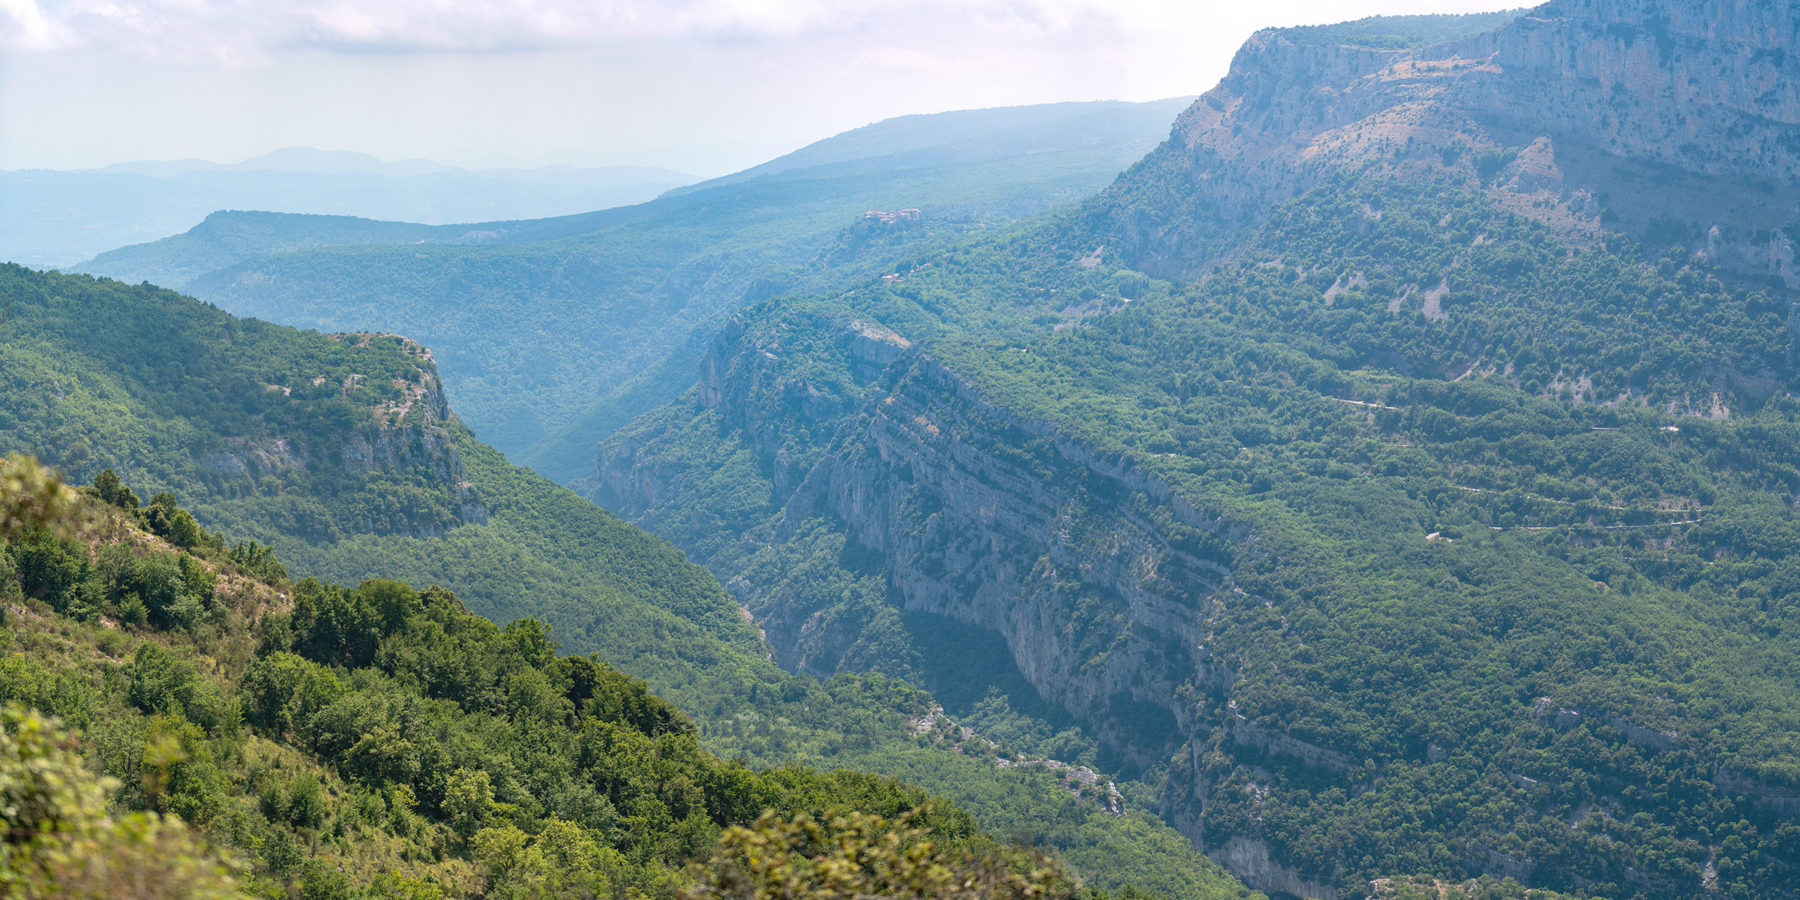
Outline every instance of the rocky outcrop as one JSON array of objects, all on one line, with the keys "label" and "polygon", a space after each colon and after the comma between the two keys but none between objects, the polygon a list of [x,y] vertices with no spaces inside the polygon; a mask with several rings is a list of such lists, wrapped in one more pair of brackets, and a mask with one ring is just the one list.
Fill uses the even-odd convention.
[{"label": "rocky outcrop", "polygon": [[[1680,239],[1745,275],[1796,287],[1790,248],[1800,229],[1800,183],[1769,174],[1800,172],[1800,12],[1792,4],[1737,0],[1556,0],[1479,34],[1411,50],[1360,46],[1353,28],[1338,40],[1321,39],[1302,29],[1273,29],[1254,34],[1235,58],[1228,76],[1179,117],[1169,141],[1090,206],[1092,226],[1135,267],[1170,276],[1196,273],[1230,251],[1239,234],[1280,203],[1339,173],[1441,178],[1466,187],[1525,192],[1532,201],[1503,205],[1555,225],[1592,230],[1601,218],[1626,231],[1657,227],[1656,240]],[[1551,150],[1545,177],[1494,184],[1496,171],[1525,147]]]},{"label": "rocky outcrop", "polygon": [[1290,896],[1312,898],[1316,900],[1338,900],[1340,893],[1327,880],[1306,875],[1280,863],[1272,854],[1266,842],[1242,836],[1229,839],[1209,854],[1214,859],[1247,883],[1266,891],[1271,891]]},{"label": "rocky outcrop", "polygon": [[947,717],[942,707],[934,703],[926,713],[909,718],[906,728],[916,737],[926,738],[947,747],[960,754],[991,758],[996,768],[1037,769],[1048,773],[1078,800],[1095,803],[1111,815],[1124,815],[1125,809],[1124,798],[1111,780],[1087,766],[1073,765],[1059,760],[1014,753]]},{"label": "rocky outcrop", "polygon": [[[893,603],[905,610],[947,617],[1003,637],[1011,659],[1037,692],[1086,726],[1127,770],[1208,752],[1216,726],[1235,725],[1226,748],[1247,758],[1275,757],[1339,778],[1350,765],[1344,754],[1237,715],[1230,701],[1236,677],[1232,665],[1209,651],[1211,619],[1247,537],[1242,527],[1195,506],[1162,479],[1136,464],[997,404],[964,377],[888,329],[860,322],[779,322],[745,317],[729,326],[714,344],[696,400],[708,418],[757,451],[775,484],[773,528],[741,535],[744,542],[777,544],[822,518],[878,560]],[[757,616],[779,661],[824,676],[849,663],[866,623],[725,567],[716,572]],[[595,471],[602,503],[639,522],[665,522],[664,536],[698,550],[703,537],[662,512],[686,503],[691,482],[707,477],[654,454],[654,435],[619,435],[605,447]],[[1209,844],[1202,823],[1210,783],[1203,777],[1173,784],[1165,793],[1165,814],[1221,860],[1242,853]],[[816,357],[797,367],[792,356],[806,342],[794,332],[824,329],[832,357],[856,384],[810,385],[795,369],[831,370]],[[1314,882],[1271,863],[1247,875],[1257,887],[1279,889]],[[798,430],[828,428],[834,436],[810,452],[789,452]]]},{"label": "rocky outcrop", "polygon": [[825,457],[814,466],[786,504],[784,520],[790,528],[816,515],[831,516],[856,543],[880,552],[896,599],[905,610],[946,616],[1004,636],[1021,671],[1044,698],[1083,717],[1099,732],[1114,736],[1114,749],[1139,766],[1166,755],[1180,740],[1174,708],[1177,687],[1205,663],[1194,652],[1202,643],[1201,608],[1229,575],[1231,528],[1175,497],[1171,487],[1122,460],[1105,457],[1048,427],[1018,418],[992,403],[948,368],[921,354],[902,360]]},{"label": "rocky outcrop", "polygon": [[[208,451],[199,457],[200,464],[217,475],[254,484],[262,474],[297,469],[367,478],[392,478],[416,483],[444,493],[459,522],[481,524],[488,522],[488,510],[467,479],[463,463],[450,430],[451,412],[430,351],[415,342],[391,335],[349,334],[332,336],[337,340],[365,344],[376,338],[398,341],[400,352],[416,363],[416,369],[394,380],[394,397],[369,410],[364,425],[337,435],[270,435],[235,441],[230,447]],[[423,521],[412,524],[406,532],[419,537],[439,534],[455,522]],[[344,377],[343,392],[347,399],[367,376],[353,373]],[[266,390],[292,391],[290,386],[269,385]],[[370,530],[384,530],[371,522]]]}]

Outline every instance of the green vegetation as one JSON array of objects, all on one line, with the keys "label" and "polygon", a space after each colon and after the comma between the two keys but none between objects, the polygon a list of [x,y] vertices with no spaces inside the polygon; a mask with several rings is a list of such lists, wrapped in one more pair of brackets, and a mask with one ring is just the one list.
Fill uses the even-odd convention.
[{"label": "green vegetation", "polygon": [[43,716],[9,705],[0,709],[0,785],[4,785],[5,840],[0,843],[0,886],[8,896],[30,898],[186,897],[211,899],[240,897],[227,861],[195,836],[180,819],[142,811],[109,816],[107,798],[120,785],[115,779],[96,778],[73,748],[79,740]]},{"label": "green vegetation", "polygon": [[[86,270],[132,282],[180,274],[180,282],[163,282],[242,315],[333,331],[392,331],[422,342],[436,352],[454,406],[477,433],[519,462],[566,484],[588,473],[593,443],[631,416],[673,398],[689,385],[705,341],[723,311],[785,291],[828,292],[890,272],[896,255],[1030,216],[1093,193],[1162,138],[1184,101],[1144,104],[1070,104],[913,117],[861,129],[799,151],[775,170],[761,168],[634,207],[548,220],[431,228],[316,217],[256,215],[217,217],[191,233],[93,261]],[[920,208],[920,219],[870,226],[865,211]],[[638,378],[661,365],[671,370],[665,378]]]},{"label": "green vegetation", "polygon": [[[861,841],[881,832],[927,853],[908,877],[938,877],[933,852],[984,860],[985,877],[1073,885],[1057,863],[996,846],[962,811],[891,779],[845,771],[821,773],[789,765],[759,771],[701,750],[688,717],[594,656],[559,657],[542,623],[524,618],[503,627],[467,612],[450,592],[375,579],[349,591],[310,579],[266,581],[239,565],[218,540],[179,550],[142,530],[162,507],[96,509],[70,518],[67,492],[9,530],[0,547],[0,601],[6,602],[8,655],[0,674],[0,760],[9,828],[0,848],[0,879],[27,896],[103,896],[141,877],[135,896],[283,895],[365,897],[673,895],[689,881],[684,866],[709,858],[724,828],[783,818],[834,823],[808,832],[825,841]],[[179,620],[133,614],[168,590],[196,612]],[[15,474],[46,485],[33,461],[14,458],[1,499],[13,506]],[[47,546],[74,563],[72,584],[37,563]],[[804,864],[803,848],[771,848],[759,860],[789,856]],[[81,730],[79,741],[42,717],[46,712]],[[167,588],[142,576],[167,569]],[[883,817],[900,817],[900,831],[878,826]],[[191,824],[223,853],[208,848],[187,828]]]},{"label": "green vegetation", "polygon": [[1374,885],[1373,900],[1568,900],[1572,895],[1547,890],[1528,888],[1511,879],[1499,879],[1484,877],[1459,883],[1446,883],[1439,879],[1427,877],[1397,878],[1378,879]]},{"label": "green vegetation", "polygon": [[[989,755],[960,753],[910,729],[931,701],[914,687],[880,678],[818,680],[781,671],[719,583],[672,548],[571,493],[514,466],[455,422],[422,414],[436,381],[428,360],[396,339],[340,339],[232,318],[217,310],[154,288],[8,269],[0,284],[11,307],[3,351],[36,366],[4,370],[15,380],[0,398],[1,444],[10,449],[36,448],[80,479],[94,479],[115,465],[136,488],[102,478],[95,490],[125,508],[135,499],[144,524],[208,556],[279,582],[284,572],[351,584],[382,578],[440,587],[497,622],[531,615],[569,652],[595,653],[693,715],[691,742],[755,766],[840,766],[894,775],[956,802],[982,829],[1050,849],[1095,884],[1110,888],[1132,882],[1170,898],[1238,896],[1244,891],[1164,824],[1138,807],[1118,816],[1041,769],[1003,768]],[[27,539],[22,550],[43,604],[84,628],[104,629],[106,622],[166,631],[206,627],[205,579],[166,555],[138,563],[106,550],[86,564],[66,546]],[[288,637],[288,651],[315,662],[359,669],[373,646],[375,668],[386,665],[382,640],[365,628],[316,644]],[[411,485],[444,503],[442,518],[421,517],[421,528],[368,516],[371,497],[393,484]],[[129,348],[144,335],[154,342],[122,362],[86,346],[79,328],[60,333],[46,323],[94,316],[85,304],[104,304],[111,321],[99,335]],[[257,459],[251,447],[308,447],[306,454],[256,476],[200,465],[217,446]],[[277,404],[261,413],[235,414],[221,385],[310,382],[314,371],[343,386],[333,391],[267,391],[230,399]],[[211,336],[191,349],[205,365],[177,365],[156,355],[154,339],[188,347],[187,331]],[[342,603],[323,585],[320,604],[334,610],[364,603],[353,590]],[[63,433],[82,436],[82,453],[66,442],[37,448],[37,438]],[[174,397],[132,367],[156,362]],[[333,431],[320,409],[340,409],[349,434]],[[189,408],[218,410],[186,428],[179,417]],[[378,373],[390,373],[399,398],[376,392]],[[188,710],[205,696],[162,691]],[[90,721],[55,708],[77,728]],[[174,512],[176,491],[193,514]],[[476,647],[455,651],[479,660]],[[258,632],[255,641],[285,640]]]},{"label": "green vegetation", "polygon": [[[854,814],[824,824],[806,815],[785,822],[767,814],[751,828],[735,827],[724,835],[721,848],[689,898],[743,898],[747,900],[857,900],[874,896],[899,900],[1025,900],[1029,898],[1062,898],[1081,895],[1047,860],[1020,859],[1009,872],[1007,860],[998,855],[977,856],[948,852],[930,839],[930,832],[905,820],[891,823],[880,816]],[[1141,896],[1128,888],[1120,897]]]},{"label": "green vegetation", "polygon": [[[309,540],[332,539],[350,528],[366,531],[438,531],[458,521],[461,499],[454,487],[430,472],[436,378],[422,349],[399,337],[374,335],[330,336],[232,317],[166,290],[33,272],[10,264],[0,271],[0,449],[39,452],[59,468],[88,474],[112,466],[135,483],[205,494],[222,502],[212,523],[239,531],[232,504],[253,505],[282,520],[284,532]],[[375,456],[383,449],[423,465],[381,469]],[[382,439],[405,429],[411,438],[402,446]]]},{"label": "green vegetation", "polygon": [[[1353,895],[1392,872],[1527,872],[1530,885],[1599,896],[1664,896],[1694,889],[1708,869],[1726,896],[1780,895],[1800,866],[1800,833],[1785,814],[1800,791],[1800,672],[1791,571],[1800,545],[1791,450],[1797,439],[1785,304],[1770,287],[1726,282],[1704,260],[1610,236],[1580,242],[1499,210],[1452,184],[1414,186],[1347,179],[1330,182],[1281,209],[1217,272],[1184,286],[1111,266],[1078,266],[1094,245],[1083,210],[1058,225],[917,258],[906,279],[829,299],[771,303],[740,323],[745,351],[716,361],[718,378],[754,387],[715,409],[690,396],[618,433],[602,459],[630,459],[675,489],[642,520],[742,587],[756,611],[837,623],[843,658],[806,657],[810,631],[782,657],[930,680],[920,648],[942,639],[895,610],[885,584],[894,563],[856,551],[829,518],[799,527],[781,517],[794,485],[856,432],[863,407],[904,377],[913,357],[874,372],[845,350],[844,329],[886,326],[947,364],[1001,409],[1155,474],[1252,537],[1224,546],[1234,588],[1212,596],[1204,646],[1232,665],[1231,684],[1180,688],[1197,720],[1175,762],[1142,775],[1171,802],[1204,789],[1209,846],[1240,836]],[[1042,747],[1063,727],[1025,700],[1000,705],[977,691],[987,722]],[[1286,736],[1318,750],[1324,764],[1232,737],[1241,726]],[[1032,467],[1033,437],[1019,434],[991,448]],[[963,665],[948,680],[1006,683],[1006,674]],[[1145,168],[1143,196],[1180,192]],[[1059,746],[1077,757],[1095,738],[1072,735]],[[703,510],[691,533],[675,508]]]},{"label": "green vegetation", "polygon": [[1377,16],[1341,23],[1275,29],[1277,33],[1298,45],[1334,44],[1388,50],[1403,50],[1429,46],[1492,31],[1519,17],[1524,9],[1506,11],[1453,15]]}]

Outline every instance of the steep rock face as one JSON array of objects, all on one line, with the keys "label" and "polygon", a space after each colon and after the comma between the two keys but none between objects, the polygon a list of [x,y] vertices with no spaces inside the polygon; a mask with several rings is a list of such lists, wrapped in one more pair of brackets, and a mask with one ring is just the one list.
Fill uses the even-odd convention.
[{"label": "steep rock face", "polygon": [[1550,223],[1591,228],[1603,216],[1632,231],[1658,226],[1657,240],[1678,238],[1751,276],[1795,285],[1791,255],[1800,185],[1769,173],[1800,171],[1800,13],[1792,4],[1734,0],[1556,0],[1487,32],[1416,49],[1381,49],[1369,34],[1313,35],[1303,28],[1260,31],[1240,50],[1227,77],[1182,114],[1165,144],[1090,206],[1091,228],[1129,264],[1164,276],[1194,273],[1221,257],[1273,206],[1340,172],[1447,178],[1464,186],[1490,185],[1498,195],[1521,190],[1494,177],[1522,149],[1541,142],[1551,150],[1552,181],[1530,183],[1515,211]]},{"label": "steep rock face", "polygon": [[1504,120],[1523,128],[1581,136],[1616,156],[1666,164],[1700,175],[1766,178],[1772,172],[1793,171],[1800,160],[1800,61],[1794,54],[1800,42],[1800,10],[1788,3],[1745,0],[1559,0],[1527,13],[1511,26],[1445,48],[1460,58],[1488,58],[1497,70],[1459,85],[1453,101],[1476,116]]},{"label": "steep rock face", "polygon": [[1310,878],[1274,860],[1266,842],[1244,837],[1232,837],[1211,854],[1221,864],[1248,883],[1269,891],[1317,900],[1338,900],[1340,894],[1336,888],[1315,878]]},{"label": "steep rock face", "polygon": [[[400,352],[417,366],[412,372],[394,382],[394,396],[373,409],[366,425],[330,436],[268,436],[254,440],[240,440],[228,449],[208,451],[198,459],[205,468],[228,479],[254,482],[261,473],[303,469],[316,477],[340,477],[403,480],[449,496],[457,521],[483,525],[489,518],[487,507],[470,484],[449,426],[452,415],[431,351],[410,339],[390,335],[343,334],[329,336],[334,340],[365,346],[375,339],[397,341]],[[435,536],[456,523],[445,521],[417,521],[403,530],[415,537]],[[344,391],[346,398],[367,376],[355,373],[345,376]],[[371,519],[360,524],[369,532],[391,530],[392,521],[385,525]],[[269,390],[287,390],[292,388],[270,385]]]},{"label": "steep rock face", "polygon": [[[1305,766],[1334,778],[1351,766],[1344,756],[1236,713],[1234,661],[1213,655],[1213,625],[1237,555],[1260,552],[1242,527],[1193,506],[1167,483],[1130,463],[996,404],[955,371],[887,330],[856,321],[827,327],[829,349],[854,384],[809,383],[796,372],[790,354],[804,344],[795,332],[826,324],[812,320],[786,329],[740,318],[715,340],[696,398],[708,421],[752,447],[771,481],[790,484],[773,492],[774,525],[739,535],[740,542],[775,546],[822,518],[876,558],[892,601],[905,610],[945,617],[1001,635],[1020,673],[1041,696],[1085,725],[1128,770],[1184,758],[1163,792],[1163,813],[1198,844],[1258,888],[1330,898],[1336,889],[1273,858],[1266,844],[1240,834],[1209,837],[1203,822],[1217,774],[1200,761],[1220,748],[1214,734],[1221,725],[1225,750]],[[756,618],[783,666],[824,675],[852,667],[869,622],[841,608],[812,606],[811,598],[715,563],[715,571]],[[692,482],[707,476],[656,454],[653,435],[615,437],[598,457],[596,499],[634,521],[662,525],[663,535],[697,553],[706,535],[676,511],[691,502]],[[818,445],[794,439],[800,430],[827,428],[836,434]]]},{"label": "steep rock face", "polygon": [[[465,524],[487,524],[490,512],[469,481],[448,425],[453,418],[431,350],[402,336],[400,349],[419,364],[414,380],[399,382],[400,396],[376,410],[375,426],[369,433],[352,436],[345,444],[343,458],[347,468],[370,473],[422,472],[427,483],[437,489],[452,491],[457,516]],[[368,340],[369,335],[345,335],[342,339],[354,341]],[[439,529],[429,527],[414,536],[424,536]]]},{"label": "steep rock face", "polygon": [[[430,483],[453,490],[460,518],[464,523],[485,524],[489,517],[487,508],[468,481],[461,457],[448,428],[452,415],[431,350],[409,339],[400,338],[402,351],[418,362],[416,379],[399,383],[400,396],[376,410],[376,425],[370,433],[353,436],[346,443],[343,453],[345,465],[355,471],[374,473],[412,470],[425,472]],[[366,335],[347,335],[344,340],[367,340]]]},{"label": "steep rock face", "polygon": [[[1203,668],[1199,611],[1228,575],[1230,529],[1176,497],[1169,486],[1118,460],[1106,459],[1044,426],[1021,420],[989,402],[954,373],[927,356],[904,358],[825,458],[812,468],[783,510],[788,524],[824,513],[842,524],[852,540],[881,554],[892,589],[905,610],[943,615],[1003,635],[1021,672],[1040,694],[1114,739],[1116,751],[1139,766],[1167,754],[1176,740],[1176,688]],[[1229,681],[1223,674],[1208,674],[1209,682]]]}]

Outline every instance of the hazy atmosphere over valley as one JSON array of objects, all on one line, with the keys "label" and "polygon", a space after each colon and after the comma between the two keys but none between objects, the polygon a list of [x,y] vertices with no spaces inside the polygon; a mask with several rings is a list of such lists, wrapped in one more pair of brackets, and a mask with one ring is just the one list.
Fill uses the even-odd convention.
[{"label": "hazy atmosphere over valley", "polygon": [[1276,900],[1518,900],[1800,897],[1800,46],[1800,0],[1271,0],[1263,5],[1090,0],[268,3],[0,0],[0,895],[25,897]]}]

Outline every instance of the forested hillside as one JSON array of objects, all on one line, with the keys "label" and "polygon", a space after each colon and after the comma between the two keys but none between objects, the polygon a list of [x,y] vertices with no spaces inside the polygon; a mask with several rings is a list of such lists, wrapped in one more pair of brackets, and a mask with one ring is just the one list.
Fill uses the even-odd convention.
[{"label": "forested hillside", "polygon": [[[635,207],[541,221],[487,223],[430,229],[384,224],[380,236],[359,240],[337,220],[315,217],[217,216],[185,235],[103,255],[81,269],[134,283],[145,279],[194,294],[238,314],[331,331],[386,331],[404,334],[434,349],[458,413],[487,441],[526,465],[565,483],[586,473],[593,443],[635,414],[677,396],[689,383],[720,313],[788,290],[826,291],[882,274],[906,248],[932,246],[1090,196],[1160,141],[1185,100],[1142,104],[1069,104],[909,117],[822,141],[767,171],[755,170]],[[864,217],[871,209],[895,216]]]},{"label": "forested hillside", "polygon": [[[342,682],[444,678],[404,649],[461,623],[445,590],[496,622],[531,615],[567,650],[596,654],[690,716],[695,761],[737,772],[795,761],[881,772],[953,800],[974,828],[1047,848],[1096,885],[1178,896],[1433,897],[1800,898],[1800,382],[1793,330],[1800,296],[1800,7],[1754,0],[1555,0],[1530,10],[1454,17],[1390,17],[1253,34],[1220,84],[1182,111],[1166,139],[1112,180],[1124,150],[1089,109],[1058,108],[894,120],[631,210],[431,236],[384,224],[219,217],[211,231],[119,256],[169,266],[231,261],[192,282],[206,298],[311,324],[399,330],[434,345],[476,428],[600,504],[515,466],[450,413],[431,358],[413,342],[382,335],[318,335],[241,319],[152,287],[0,269],[0,450],[35,450],[84,481],[110,466],[154,496],[142,524],[251,568],[277,555],[295,572],[349,585],[380,577],[437,589],[293,587],[292,596],[334,610],[316,642],[297,599],[286,625],[254,631],[256,645],[341,669]],[[109,574],[46,609],[130,635],[200,621],[206,607],[177,592],[134,605]],[[784,813],[813,817],[725,840],[717,871],[742,873],[755,846],[817,846],[819,808],[773,798]],[[891,815],[920,796],[887,781],[823,778]],[[520,696],[571,696],[546,660]],[[693,853],[631,857],[651,879]],[[717,814],[685,833],[708,853]],[[489,697],[514,722],[514,683]],[[227,548],[208,528],[260,542]]]},{"label": "forested hillside", "polygon": [[793,875],[819,897],[841,884],[896,896],[1079,897],[1101,900],[1052,859],[994,841],[957,807],[887,777],[788,765],[759,770],[702,750],[689,717],[594,656],[560,656],[543,623],[523,618],[502,626],[468,612],[449,591],[372,579],[351,590],[309,579],[294,582],[268,553],[201,531],[167,493],[145,503],[108,469],[81,496],[55,482],[33,459],[0,460],[0,599],[7,655],[0,671],[0,760],[8,801],[0,879],[11,896],[564,897],[706,897]]},{"label": "forested hillside", "polygon": [[[83,481],[112,468],[145,497],[173,491],[192,515],[155,503],[184,547],[221,528],[245,561],[264,559],[270,546],[295,577],[315,575],[348,585],[379,577],[452,590],[475,612],[499,622],[529,616],[543,623],[564,652],[597,654],[689,712],[699,745],[762,767],[797,761],[886,773],[950,797],[984,829],[1053,849],[1083,876],[1110,888],[1130,882],[1170,898],[1236,896],[1244,891],[1133,798],[1121,803],[1105,777],[960,733],[917,688],[880,678],[819,680],[787,674],[765,658],[766,645],[712,576],[672,547],[506,460],[474,439],[443,405],[430,357],[410,341],[374,335],[322,335],[240,318],[161,289],[8,267],[0,272],[0,344],[9,381],[0,397],[0,452],[37,452]],[[80,608],[117,620],[97,594]],[[364,650],[387,645],[365,633]]]},{"label": "forested hillside", "polygon": [[[1800,120],[1790,82],[1799,23],[1790,9],[1730,0],[1649,0],[1639,3],[1555,2],[1521,16],[1381,20],[1253,36],[1225,81],[1181,116],[1172,138],[1095,199],[1045,225],[906,258],[892,278],[827,297],[780,297],[743,313],[717,338],[693,392],[623,428],[599,448],[594,497],[690,551],[754,613],[786,667],[816,672],[879,671],[937,686],[967,720],[1094,758],[1156,792],[1165,816],[1253,887],[1312,897],[1353,897],[1401,890],[1387,876],[1501,877],[1593,897],[1792,896],[1800,864],[1800,692],[1791,571],[1800,558],[1792,450],[1800,433],[1789,314],[1795,299],[1789,173]],[[1717,85],[1720,103],[1693,101],[1681,78]],[[1702,145],[1673,138],[1699,129],[1730,136]]]}]

